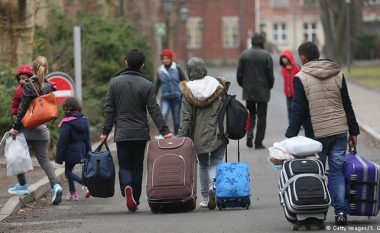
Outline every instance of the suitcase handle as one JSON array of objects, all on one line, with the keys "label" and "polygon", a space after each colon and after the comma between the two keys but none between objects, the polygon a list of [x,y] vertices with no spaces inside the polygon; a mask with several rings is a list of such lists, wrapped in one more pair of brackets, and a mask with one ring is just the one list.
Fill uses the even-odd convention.
[{"label": "suitcase handle", "polygon": [[[240,162],[240,142],[239,144],[240,140],[236,140],[238,141],[238,162]],[[226,143],[225,146],[225,162],[227,162],[227,154],[228,156],[227,149],[227,144],[229,143]]]},{"label": "suitcase handle", "polygon": [[348,151],[353,154],[356,155],[357,153],[356,147],[350,146],[349,147]]}]

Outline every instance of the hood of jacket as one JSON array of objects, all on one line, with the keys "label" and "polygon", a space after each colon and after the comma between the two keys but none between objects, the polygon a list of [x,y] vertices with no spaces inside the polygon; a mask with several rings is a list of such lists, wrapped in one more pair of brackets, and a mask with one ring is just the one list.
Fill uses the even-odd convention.
[{"label": "hood of jacket", "polygon": [[223,93],[228,82],[224,78],[219,81],[215,78],[210,76],[205,76],[204,78],[186,82],[184,81],[180,82],[180,89],[186,99],[193,105],[197,107],[205,107],[211,104],[219,98]]},{"label": "hood of jacket", "polygon": [[280,65],[283,66],[284,66],[284,65],[281,58],[284,57],[286,57],[290,62],[293,67],[296,66],[296,63],[292,53],[290,50],[285,50],[281,53],[280,58]]},{"label": "hood of jacket", "polygon": [[86,131],[88,127],[87,119],[83,116],[83,114],[76,112],[75,112],[67,116],[65,116],[61,121],[59,124],[59,128],[60,127],[64,124],[68,124],[76,131],[81,134],[86,132]]},{"label": "hood of jacket", "polygon": [[204,78],[207,74],[207,68],[205,63],[202,58],[192,57],[188,62],[186,66],[187,73],[189,78],[189,80],[195,80]]},{"label": "hood of jacket", "polygon": [[340,66],[336,63],[330,60],[324,59],[323,60],[311,61],[302,66],[301,71],[314,77],[320,79],[326,79],[335,76],[341,72]]}]

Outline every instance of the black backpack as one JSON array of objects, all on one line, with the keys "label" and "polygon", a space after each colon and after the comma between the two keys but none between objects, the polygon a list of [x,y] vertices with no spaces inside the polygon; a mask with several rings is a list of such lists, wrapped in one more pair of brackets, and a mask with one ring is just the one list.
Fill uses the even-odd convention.
[{"label": "black backpack", "polygon": [[[223,98],[223,104],[218,114],[217,119],[219,130],[221,135],[226,139],[238,140],[244,137],[248,130],[250,122],[250,114],[243,104],[236,99],[236,95],[229,95],[226,93]],[[227,119],[226,124],[226,131],[224,128],[224,118],[226,114]]]}]

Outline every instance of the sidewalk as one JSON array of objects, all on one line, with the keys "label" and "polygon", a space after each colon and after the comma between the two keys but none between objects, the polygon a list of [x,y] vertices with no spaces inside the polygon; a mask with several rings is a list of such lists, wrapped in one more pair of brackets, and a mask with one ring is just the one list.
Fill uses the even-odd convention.
[{"label": "sidewalk", "polygon": [[358,122],[360,126],[362,131],[364,131],[371,136],[371,137],[376,143],[380,143],[380,92],[357,84],[355,82],[348,80],[347,84],[348,86],[349,93],[355,113]]},{"label": "sidewalk", "polygon": [[[30,204],[32,201],[40,199],[43,196],[50,193],[50,183],[47,177],[44,172],[40,167],[38,162],[34,156],[32,156],[33,166],[33,171],[26,173],[26,178],[29,185],[29,191],[28,195],[20,196],[8,194],[8,188],[14,186],[17,182],[17,178],[14,176],[8,177],[6,174],[6,161],[4,157],[0,157],[0,222],[1,222],[10,216],[18,211],[26,205]],[[61,182],[65,178],[64,169],[64,165],[57,164],[53,161],[51,161],[55,171],[58,181]],[[108,139],[108,142],[113,141],[113,132],[112,130]],[[99,142],[95,142],[92,146],[93,150],[97,145],[98,147]]]}]

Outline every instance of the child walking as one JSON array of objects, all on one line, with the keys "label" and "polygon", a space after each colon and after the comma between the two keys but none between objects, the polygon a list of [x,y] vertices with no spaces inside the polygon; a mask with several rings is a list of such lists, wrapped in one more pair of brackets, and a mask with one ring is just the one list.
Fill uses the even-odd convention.
[{"label": "child walking", "polygon": [[[74,166],[80,163],[91,149],[88,121],[81,112],[81,107],[78,101],[73,96],[65,100],[62,106],[65,116],[59,124],[60,129],[60,133],[58,141],[55,162],[62,165],[65,161],[65,174],[68,180],[70,194],[69,192],[65,200],[78,201],[79,197],[76,191],[74,181],[82,185],[84,184],[81,177],[73,173]],[[85,197],[87,198],[91,196],[87,188],[85,188],[86,192]]]}]

